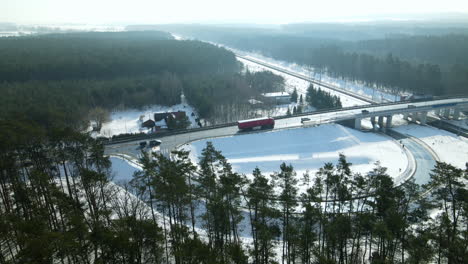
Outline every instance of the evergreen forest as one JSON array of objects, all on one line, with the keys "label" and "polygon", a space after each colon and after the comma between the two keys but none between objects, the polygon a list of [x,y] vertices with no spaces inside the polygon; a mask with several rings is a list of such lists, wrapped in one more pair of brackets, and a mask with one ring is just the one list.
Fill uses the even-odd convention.
[{"label": "evergreen forest", "polygon": [[436,95],[468,95],[468,31],[466,27],[446,27],[439,25],[415,25],[411,27],[405,24],[396,22],[392,24],[334,24],[330,23],[300,24],[290,24],[273,28],[230,26],[187,25],[143,26],[131,26],[135,29],[159,29],[198,39],[211,41],[241,50],[257,53],[279,60],[314,68],[318,75],[325,73],[333,77],[362,82],[366,84],[399,93],[412,93]]}]

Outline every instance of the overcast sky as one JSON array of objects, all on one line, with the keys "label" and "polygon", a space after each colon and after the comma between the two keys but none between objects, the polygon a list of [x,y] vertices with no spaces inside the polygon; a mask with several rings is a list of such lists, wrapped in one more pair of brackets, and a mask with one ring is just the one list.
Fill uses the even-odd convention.
[{"label": "overcast sky", "polygon": [[463,12],[468,14],[468,0],[344,0],[202,0],[53,0],[0,0],[0,22],[33,23],[84,23],[95,24],[118,23],[159,23],[190,22],[209,22],[218,23],[222,22],[261,23],[279,23],[332,20],[346,20],[354,18],[383,15],[387,18],[397,14],[410,14],[452,12]]}]

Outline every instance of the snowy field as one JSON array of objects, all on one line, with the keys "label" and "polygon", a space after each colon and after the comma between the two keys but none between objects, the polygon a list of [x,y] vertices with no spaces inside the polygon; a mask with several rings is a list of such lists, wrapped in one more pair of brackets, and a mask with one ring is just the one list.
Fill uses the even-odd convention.
[{"label": "snowy field", "polygon": [[251,53],[230,48],[227,48],[233,51],[244,56],[263,62],[274,65],[274,66],[298,73],[303,75],[308,76],[320,81],[331,84],[338,87],[352,92],[358,94],[365,96],[373,100],[378,102],[393,101],[399,101],[400,97],[390,93],[379,90],[375,87],[372,87],[358,81],[349,81],[344,79],[332,77],[326,74],[319,71],[315,71],[314,68],[287,62],[283,61],[279,61],[269,57],[266,57],[258,53]]},{"label": "snowy field", "polygon": [[436,153],[441,161],[448,163],[463,169],[468,161],[468,139],[461,137],[449,132],[430,126],[423,126],[412,124],[405,126],[400,126],[393,129],[401,133],[410,135],[417,138],[422,141]]},{"label": "snowy field", "polygon": [[[298,94],[298,99],[302,94],[304,101],[306,96],[307,90],[310,84],[310,82],[301,79],[260,65],[240,58],[236,58],[251,72],[266,71],[270,71],[277,75],[279,75],[283,77],[285,81],[285,91],[291,94],[296,87]],[[343,107],[347,107],[359,105],[368,104],[368,103],[350,96],[342,94],[324,87],[320,87],[321,89],[326,91],[333,95],[339,96],[342,103]],[[285,114],[288,109],[283,107]],[[318,85],[314,85],[314,87],[318,87]],[[295,105],[291,104],[291,108]]]},{"label": "snowy field", "polygon": [[227,158],[236,172],[250,175],[255,167],[259,167],[263,173],[267,175],[279,171],[279,167],[282,162],[293,165],[300,178],[307,170],[312,175],[327,162],[337,163],[339,153],[345,154],[349,162],[353,163],[352,169],[354,172],[365,173],[373,169],[375,162],[380,161],[383,167],[387,167],[390,175],[396,177],[406,169],[408,165],[407,157],[398,144],[386,137],[372,133],[362,132],[334,124],[315,127],[292,129],[219,138],[196,141],[188,145],[184,145],[183,148],[191,151],[191,158],[194,162],[198,162],[198,158],[207,141],[211,141],[217,150],[221,150],[223,155]]},{"label": "snowy field", "polygon": [[[365,84],[358,82],[352,82],[342,79],[331,77],[325,74],[315,72],[313,68],[283,61],[279,61],[272,58],[263,56],[259,53],[253,53],[235,49],[221,44],[208,41],[204,41],[217,46],[223,47],[233,52],[268,64],[307,76],[311,76],[315,79],[325,82],[367,97],[379,102],[400,100],[400,97],[392,94],[377,90],[376,88],[367,86]],[[236,59],[252,72],[267,70],[281,76],[285,79],[285,90],[291,94],[295,87],[298,91],[298,98],[302,93],[304,100],[309,83],[309,82],[303,80],[280,72],[240,58]],[[343,107],[348,107],[358,105],[363,105],[369,103],[360,100],[314,84],[314,87],[318,87],[329,92],[333,95],[339,96],[341,100]],[[177,40],[191,39],[178,35],[171,34]]]},{"label": "snowy field", "polygon": [[[195,121],[198,115],[198,114],[191,106],[184,102],[180,104],[169,107],[157,105],[150,106],[145,108],[141,110],[134,109],[130,109],[121,111],[116,111],[112,112],[110,117],[111,121],[103,124],[100,133],[93,134],[93,136],[97,136],[112,137],[113,135],[117,135],[127,133],[133,133],[148,132],[148,129],[141,129],[141,125],[140,116],[144,116],[144,121],[150,119],[154,119],[153,114],[157,112],[170,112],[185,111],[191,123],[192,128],[198,127]],[[161,121],[156,123],[164,127],[165,125],[164,121]],[[195,116],[190,115],[194,112]]]}]

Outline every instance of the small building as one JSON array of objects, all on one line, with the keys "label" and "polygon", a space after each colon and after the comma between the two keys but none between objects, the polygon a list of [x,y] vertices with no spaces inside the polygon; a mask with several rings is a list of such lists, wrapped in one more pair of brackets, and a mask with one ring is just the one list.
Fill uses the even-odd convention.
[{"label": "small building", "polygon": [[179,111],[175,112],[168,112],[158,113],[154,113],[154,118],[155,122],[158,122],[164,119],[165,120],[166,120],[168,116],[173,115],[175,118],[176,119],[184,118],[186,116],[186,112],[184,111]]},{"label": "small building", "polygon": [[149,120],[143,122],[141,126],[145,128],[150,128],[150,129],[154,128],[156,124],[154,123],[156,122],[150,119],[147,119]]},{"label": "small building", "polygon": [[186,117],[186,112],[184,111],[179,111],[177,112],[173,112],[170,114],[174,115],[175,119],[181,119]]},{"label": "small building", "polygon": [[273,92],[271,93],[263,93],[262,95],[266,100],[275,102],[277,104],[287,104],[291,102],[291,96],[289,93],[285,92]]},{"label": "small building", "polygon": [[169,114],[168,112],[163,112],[165,113],[154,113],[154,119],[157,123],[158,122],[166,118]]}]

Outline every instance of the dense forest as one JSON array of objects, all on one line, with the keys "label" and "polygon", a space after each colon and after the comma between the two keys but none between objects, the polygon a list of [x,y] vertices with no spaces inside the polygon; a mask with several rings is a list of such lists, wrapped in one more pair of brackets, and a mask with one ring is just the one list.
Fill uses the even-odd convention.
[{"label": "dense forest", "polygon": [[87,126],[90,113],[97,108],[112,110],[118,108],[140,108],[146,105],[156,104],[169,106],[179,103],[181,93],[185,92],[187,100],[198,110],[203,118],[212,118],[218,113],[215,109],[223,105],[246,105],[249,98],[257,95],[267,89],[282,89],[283,79],[270,73],[241,74],[241,65],[237,62],[233,53],[210,44],[198,41],[176,41],[168,33],[152,31],[150,32],[96,32],[38,35],[27,37],[0,38],[0,99],[2,107],[0,118],[27,118],[46,127],[65,126],[82,129]]},{"label": "dense forest", "polygon": [[[158,154],[152,157],[145,155],[140,159],[144,169],[134,174],[130,183],[113,184],[109,159],[103,155],[103,145],[85,135],[66,129],[44,129],[26,120],[12,122],[0,121],[0,263],[268,263],[423,263],[434,262],[456,264],[465,263],[467,256],[468,191],[466,185],[468,170],[461,170],[444,163],[438,163],[431,173],[428,185],[418,186],[411,180],[400,186],[395,186],[385,169],[376,164],[375,169],[364,175],[353,173],[345,156],[341,155],[335,164],[327,163],[314,175],[297,175],[293,167],[283,163],[273,175],[264,175],[257,167],[250,177],[236,173],[225,157],[209,143],[203,151],[197,165],[190,161],[188,152],[180,151],[173,152],[173,160]],[[299,192],[298,185],[308,186],[306,193]],[[246,232],[250,238],[244,239]]]},{"label": "dense forest", "polygon": [[[218,26],[180,26],[176,25],[158,26],[158,29],[170,31],[190,37],[220,43],[237,49],[260,53],[266,56],[276,59],[300,64],[311,67],[335,77],[361,81],[373,86],[384,87],[395,92],[407,92],[440,95],[466,94],[468,85],[468,31],[466,27],[457,29],[440,27],[425,31],[414,29],[421,34],[408,35],[412,31],[407,28],[398,25],[393,28],[389,25],[373,26],[353,26],[341,24],[292,24],[277,29],[265,28],[234,28]],[[354,31],[361,31],[361,39],[341,38],[342,34],[352,35]],[[390,35],[374,34],[380,30]],[[369,36],[362,36],[362,32],[369,32]]]}]

